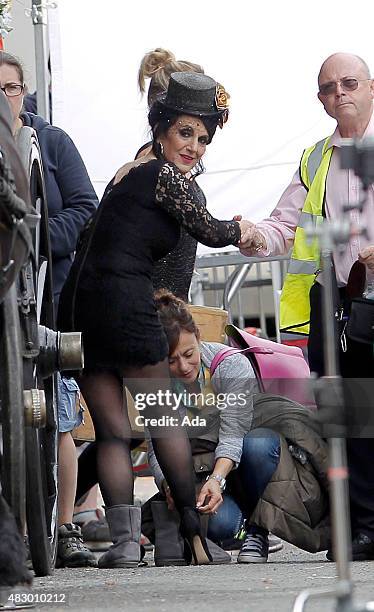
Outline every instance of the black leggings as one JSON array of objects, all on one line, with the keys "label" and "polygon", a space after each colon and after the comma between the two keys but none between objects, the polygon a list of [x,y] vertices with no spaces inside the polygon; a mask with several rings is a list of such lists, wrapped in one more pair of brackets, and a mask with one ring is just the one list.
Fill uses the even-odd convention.
[{"label": "black leggings", "polygon": [[[83,373],[77,381],[87,404],[95,427],[96,443],[87,453],[96,453],[96,474],[93,467],[91,483],[98,480],[106,506],[133,503],[133,474],[130,450],[132,435],[128,414],[125,406],[122,380],[112,372],[101,372]],[[151,424],[148,429],[151,436],[155,453],[162,470],[169,485],[177,508],[194,507],[196,502],[190,442],[185,431],[180,425],[161,427]],[[170,388],[168,365],[167,360],[155,365],[138,368],[130,368],[124,372],[124,382],[134,399],[139,393],[143,399],[148,394],[165,394]],[[146,418],[158,419],[163,416],[176,416],[171,406],[159,401],[155,407],[149,403],[141,413]],[[79,488],[77,495],[83,494]]]}]

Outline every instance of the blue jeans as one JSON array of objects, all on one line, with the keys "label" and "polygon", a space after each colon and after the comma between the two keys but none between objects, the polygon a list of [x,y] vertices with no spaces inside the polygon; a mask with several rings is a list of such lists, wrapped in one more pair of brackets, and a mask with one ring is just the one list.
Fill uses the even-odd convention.
[{"label": "blue jeans", "polygon": [[82,423],[83,419],[83,409],[81,408],[77,411],[77,397],[79,393],[79,388],[74,378],[67,378],[63,376],[62,377],[58,371],[57,375],[58,381],[58,410],[59,432],[63,433],[71,431]]},{"label": "blue jeans", "polygon": [[280,457],[280,440],[278,434],[269,429],[259,428],[248,433],[244,438],[242,455],[237,474],[244,494],[246,508],[241,507],[228,486],[228,491],[223,494],[224,501],[219,508],[217,514],[209,517],[208,537],[214,541],[230,539],[238,532],[245,518],[252,512],[278,465]]}]

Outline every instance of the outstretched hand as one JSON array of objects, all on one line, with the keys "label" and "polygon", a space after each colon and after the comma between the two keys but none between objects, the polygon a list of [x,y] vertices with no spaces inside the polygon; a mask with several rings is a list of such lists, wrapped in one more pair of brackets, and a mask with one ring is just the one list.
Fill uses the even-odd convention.
[{"label": "outstretched hand", "polygon": [[257,230],[256,226],[252,222],[245,220],[239,221],[241,232],[241,239],[239,243],[239,247],[240,251],[243,255],[250,256],[256,255],[260,251],[267,248],[265,237]]},{"label": "outstretched hand", "polygon": [[241,253],[246,256],[256,256],[260,250],[266,250],[267,246],[265,237],[257,230],[255,224],[247,220],[243,220],[241,215],[234,215],[233,220],[239,222],[241,233],[241,238],[238,246]]}]

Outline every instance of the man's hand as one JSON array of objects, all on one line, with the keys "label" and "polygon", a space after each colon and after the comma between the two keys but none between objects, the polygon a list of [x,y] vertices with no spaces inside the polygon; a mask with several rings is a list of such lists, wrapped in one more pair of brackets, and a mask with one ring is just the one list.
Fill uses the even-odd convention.
[{"label": "man's hand", "polygon": [[255,225],[251,222],[246,220],[242,220],[242,215],[235,215],[232,220],[239,222],[240,227],[241,231],[241,239],[239,243],[239,249],[242,254],[246,256],[253,256],[257,255],[259,251],[266,248],[266,241],[264,237],[258,232]]},{"label": "man's hand", "polygon": [[[219,507],[223,502],[222,492],[218,481],[214,479],[209,479],[203,486],[200,492],[198,497],[196,506],[201,514],[211,514],[215,513]],[[208,502],[204,504],[205,500]]]},{"label": "man's hand", "polygon": [[358,258],[360,262],[366,265],[370,272],[374,273],[374,244],[373,246],[369,246],[364,248],[359,254]]},{"label": "man's hand", "polygon": [[248,221],[244,220],[240,221],[241,235],[241,239],[239,243],[239,247],[240,251],[243,255],[249,256],[253,256],[257,255],[260,250],[266,250],[267,247],[265,237],[259,232],[254,224]]}]

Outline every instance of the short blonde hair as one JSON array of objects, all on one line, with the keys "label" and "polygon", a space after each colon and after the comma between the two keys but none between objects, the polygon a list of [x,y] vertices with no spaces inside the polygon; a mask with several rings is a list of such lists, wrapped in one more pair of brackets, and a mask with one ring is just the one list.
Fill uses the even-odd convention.
[{"label": "short blonde hair", "polygon": [[145,93],[145,80],[150,77],[150,82],[147,97],[148,105],[150,108],[157,98],[166,92],[168,87],[170,76],[173,72],[187,72],[204,73],[203,68],[197,64],[183,60],[177,60],[172,52],[161,48],[157,48],[152,51],[146,53],[141,62],[138,74],[138,84],[140,92],[143,94]]}]

